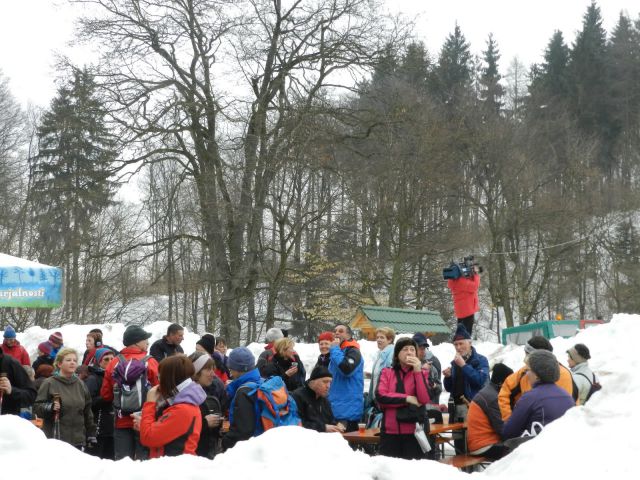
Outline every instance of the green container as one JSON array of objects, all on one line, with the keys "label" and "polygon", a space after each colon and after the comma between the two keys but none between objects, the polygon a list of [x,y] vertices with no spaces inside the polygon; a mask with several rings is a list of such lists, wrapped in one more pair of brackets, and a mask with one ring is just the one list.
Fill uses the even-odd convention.
[{"label": "green container", "polygon": [[548,339],[560,336],[566,338],[574,336],[578,331],[580,327],[580,320],[563,320],[561,321],[547,321],[524,324],[502,330],[502,344],[506,345],[510,344],[523,345],[533,336],[543,336]]}]

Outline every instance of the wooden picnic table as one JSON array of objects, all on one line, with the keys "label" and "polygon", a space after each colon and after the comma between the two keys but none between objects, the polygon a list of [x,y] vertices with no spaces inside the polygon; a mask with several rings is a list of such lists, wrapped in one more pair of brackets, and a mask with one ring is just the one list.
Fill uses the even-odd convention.
[{"label": "wooden picnic table", "polygon": [[[380,441],[380,428],[375,428],[373,429],[368,429],[362,434],[357,431],[348,432],[341,435],[350,443],[357,445],[377,445]],[[429,436],[434,436],[449,432],[460,431],[466,429],[466,424],[462,422],[446,424],[430,424]]]}]

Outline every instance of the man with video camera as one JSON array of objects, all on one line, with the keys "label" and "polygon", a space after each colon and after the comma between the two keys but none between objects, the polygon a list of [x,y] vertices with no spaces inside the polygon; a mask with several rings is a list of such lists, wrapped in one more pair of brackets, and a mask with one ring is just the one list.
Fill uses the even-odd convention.
[{"label": "man with video camera", "polygon": [[474,322],[474,315],[479,309],[479,305],[478,292],[480,284],[480,273],[482,273],[482,267],[475,262],[473,256],[468,256],[459,264],[452,263],[449,267],[443,270],[443,277],[447,280],[447,284],[452,293],[455,314],[458,324],[462,323],[471,336]]}]

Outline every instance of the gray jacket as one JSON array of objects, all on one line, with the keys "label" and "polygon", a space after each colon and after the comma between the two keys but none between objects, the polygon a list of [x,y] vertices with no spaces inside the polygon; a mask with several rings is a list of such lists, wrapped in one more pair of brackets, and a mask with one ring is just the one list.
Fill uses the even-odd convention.
[{"label": "gray jacket", "polygon": [[575,365],[571,370],[573,379],[578,389],[578,400],[580,405],[584,405],[592,383],[594,379],[594,375],[587,362],[583,362]]}]

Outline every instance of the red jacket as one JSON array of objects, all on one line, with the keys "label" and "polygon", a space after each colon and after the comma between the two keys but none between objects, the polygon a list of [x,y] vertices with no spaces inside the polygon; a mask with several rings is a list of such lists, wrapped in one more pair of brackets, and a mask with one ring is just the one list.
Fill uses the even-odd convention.
[{"label": "red jacket", "polygon": [[410,368],[400,370],[400,376],[403,382],[405,393],[398,393],[396,388],[397,384],[397,380],[395,371],[393,367],[383,368],[381,373],[377,389],[376,400],[383,411],[383,428],[385,433],[392,434],[413,434],[415,430],[415,424],[411,423],[401,423],[396,420],[396,412],[398,408],[407,406],[406,399],[409,396],[415,396],[422,405],[430,403],[430,398],[427,390],[428,380],[428,371],[421,369],[420,372],[415,372]]},{"label": "red jacket", "polygon": [[6,343],[2,343],[1,347],[5,355],[11,356],[17,360],[22,365],[26,365],[31,366],[30,358],[25,348],[21,346],[19,342],[16,340],[13,346],[9,347]]},{"label": "red jacket", "polygon": [[173,456],[181,454],[196,454],[202,426],[202,418],[199,406],[187,403],[177,403],[165,409],[158,419],[155,419],[156,403],[152,402],[144,402],[142,413],[140,431],[140,441],[142,445],[149,447],[150,451],[149,458],[157,458],[166,455]]},{"label": "red jacket", "polygon": [[476,274],[470,278],[462,277],[454,280],[449,279],[447,283],[452,294],[454,306],[454,310],[456,318],[464,318],[472,315],[479,311],[479,306],[478,291],[480,284],[480,275]]},{"label": "red jacket", "polygon": [[[113,376],[113,372],[119,361],[118,355],[109,364],[105,371],[104,378],[100,392],[100,396],[107,402],[113,402],[113,387],[114,383]],[[153,357],[149,357],[147,364],[147,376],[149,381],[152,386],[156,386],[159,382],[158,373],[158,363]],[[123,348],[120,353],[128,360],[133,358],[140,359],[144,358],[148,353],[135,346],[131,346]],[[121,417],[117,414],[115,424],[115,428],[133,428],[133,419],[129,416]]]}]

